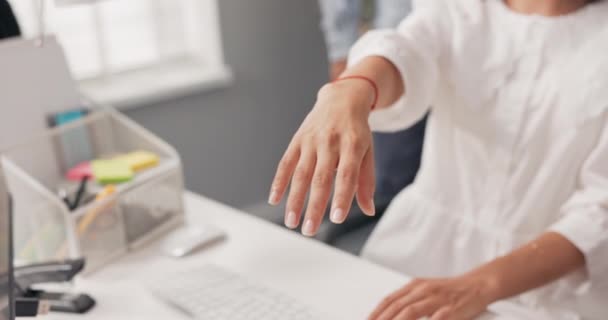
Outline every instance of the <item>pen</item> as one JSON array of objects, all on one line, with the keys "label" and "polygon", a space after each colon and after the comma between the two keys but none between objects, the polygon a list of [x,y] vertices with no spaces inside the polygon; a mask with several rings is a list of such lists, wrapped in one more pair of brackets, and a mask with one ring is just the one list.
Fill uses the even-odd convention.
[{"label": "pen", "polygon": [[76,209],[80,205],[83,195],[86,190],[87,183],[89,178],[88,176],[83,176],[80,182],[79,188],[78,188],[75,199],[70,208],[72,211]]},{"label": "pen", "polygon": [[72,210],[72,205],[69,199],[67,191],[64,189],[62,188],[58,190],[58,195],[70,210]]},{"label": "pen", "polygon": [[[82,236],[86,233],[90,226],[95,220],[99,214],[109,207],[115,204],[111,202],[104,205],[98,205],[96,206],[86,213],[84,215],[80,221],[77,226],[77,232],[78,236]],[[114,194],[116,190],[115,185],[106,185],[97,195],[95,198],[95,202],[101,201]],[[57,251],[56,256],[57,259],[61,259],[66,256],[68,248],[66,241],[61,248]]]}]

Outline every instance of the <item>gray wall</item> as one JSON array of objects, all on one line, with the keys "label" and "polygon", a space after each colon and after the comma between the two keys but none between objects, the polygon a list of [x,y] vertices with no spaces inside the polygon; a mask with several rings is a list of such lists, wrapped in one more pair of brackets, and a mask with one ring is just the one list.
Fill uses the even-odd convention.
[{"label": "gray wall", "polygon": [[178,99],[140,107],[127,111],[127,115],[160,136],[178,149],[184,161],[187,188],[234,206],[242,207],[265,200],[275,166],[292,134],[314,102],[317,90],[326,80],[327,65],[322,35],[319,26],[319,14],[316,0],[219,0],[225,56],[235,75],[235,83],[229,88],[187,96]]}]

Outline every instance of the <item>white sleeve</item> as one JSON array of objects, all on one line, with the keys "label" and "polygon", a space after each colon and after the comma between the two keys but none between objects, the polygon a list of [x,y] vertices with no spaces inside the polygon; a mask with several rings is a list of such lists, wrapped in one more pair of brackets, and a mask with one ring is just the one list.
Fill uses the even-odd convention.
[{"label": "white sleeve", "polygon": [[[381,56],[392,62],[402,75],[406,89],[404,95],[391,106],[372,112],[369,119],[372,130],[381,131],[395,131],[407,128],[415,123],[426,114],[435,95],[439,76],[439,57],[448,45],[447,26],[449,22],[448,15],[434,6],[420,6],[415,9],[412,14],[401,23],[397,30],[387,29],[370,31],[361,38],[351,49],[348,61],[350,66],[356,64],[366,57],[375,56]],[[383,88],[379,88],[380,96]]]},{"label": "white sleeve", "polygon": [[580,187],[563,206],[561,210],[562,218],[555,223],[550,229],[561,234],[571,241],[585,256],[588,274],[592,285],[608,286],[608,118],[605,117],[605,127],[597,145],[582,167],[579,180]]}]

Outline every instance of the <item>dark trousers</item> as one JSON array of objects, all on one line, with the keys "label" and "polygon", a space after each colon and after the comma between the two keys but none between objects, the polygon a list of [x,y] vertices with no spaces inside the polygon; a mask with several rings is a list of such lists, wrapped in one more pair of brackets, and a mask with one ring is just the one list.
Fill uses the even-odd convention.
[{"label": "dark trousers", "polygon": [[384,209],[396,195],[407,186],[413,182],[420,166],[422,152],[426,125],[427,115],[424,118],[413,126],[405,130],[393,133],[374,133],[376,184],[375,200],[377,209]]},{"label": "dark trousers", "polygon": [[0,39],[18,36],[21,34],[19,26],[11,8],[9,3],[5,0],[0,0]]}]

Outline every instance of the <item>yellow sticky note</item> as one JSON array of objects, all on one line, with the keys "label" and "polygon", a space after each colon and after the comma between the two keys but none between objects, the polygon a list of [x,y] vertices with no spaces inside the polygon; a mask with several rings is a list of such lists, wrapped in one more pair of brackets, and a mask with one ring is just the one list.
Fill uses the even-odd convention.
[{"label": "yellow sticky note", "polygon": [[138,171],[158,165],[159,161],[159,157],[155,154],[151,152],[145,151],[136,151],[121,156],[116,158],[126,162],[130,166],[133,171]]},{"label": "yellow sticky note", "polygon": [[116,159],[110,160],[96,160],[92,161],[91,165],[95,179],[102,184],[112,184],[121,183],[129,181],[133,178],[134,173],[130,166],[124,161]]}]

